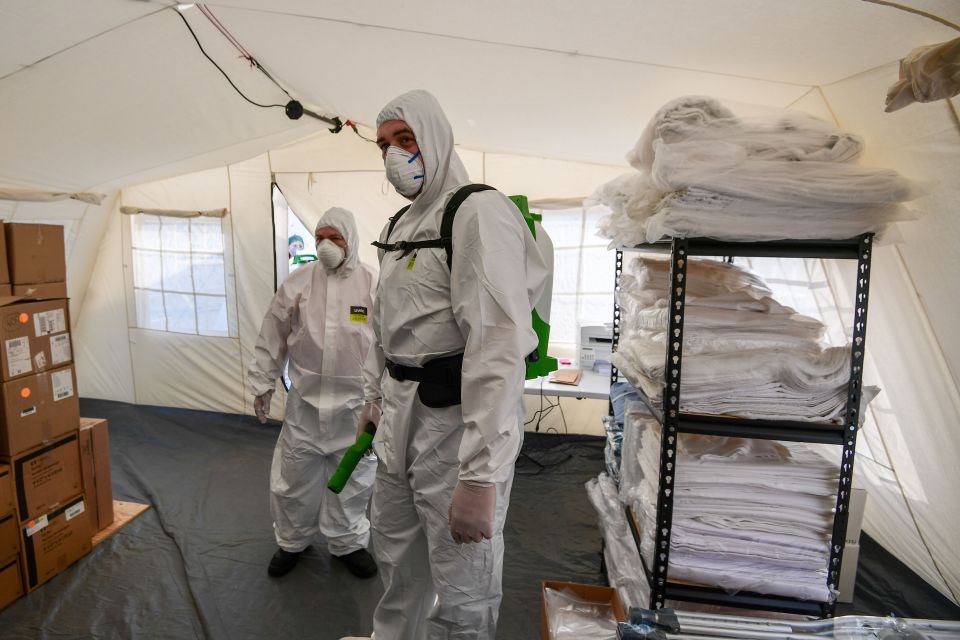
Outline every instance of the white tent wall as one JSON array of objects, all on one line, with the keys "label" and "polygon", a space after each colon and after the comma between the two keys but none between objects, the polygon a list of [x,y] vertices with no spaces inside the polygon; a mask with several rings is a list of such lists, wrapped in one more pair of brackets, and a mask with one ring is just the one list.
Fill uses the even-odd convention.
[{"label": "white tent wall", "polygon": [[[870,446],[875,458],[859,456],[858,478],[870,491],[865,527],[868,532],[953,601],[960,601],[960,552],[955,543],[960,526],[960,503],[956,498],[960,472],[956,464],[960,451],[956,426],[960,421],[960,395],[957,384],[960,367],[960,336],[955,332],[958,294],[956,274],[960,266],[960,254],[956,241],[960,227],[955,205],[960,199],[960,125],[955,101],[912,106],[892,114],[884,113],[882,95],[897,78],[898,66],[894,63],[822,88],[823,94],[838,124],[867,138],[865,164],[891,167],[911,177],[931,182],[932,194],[915,203],[922,214],[918,220],[898,225],[905,241],[875,250],[868,331],[868,382],[877,383],[884,389],[873,412],[880,441]],[[852,283],[853,277],[849,271],[831,283]]]},{"label": "white tent wall", "polygon": [[77,365],[79,395],[86,397],[103,398],[132,403],[136,401],[135,382],[131,354],[124,270],[122,223],[118,198],[109,216],[108,224],[100,244],[95,264],[80,313],[73,316],[75,360]]},{"label": "white tent wall", "polygon": [[[82,308],[76,332],[79,385],[84,396],[150,404],[252,414],[252,403],[246,392],[245,378],[263,315],[274,292],[273,222],[271,218],[271,181],[275,181],[302,222],[312,229],[326,208],[342,205],[356,213],[361,239],[361,259],[376,265],[376,251],[369,243],[378,237],[388,217],[407,203],[385,182],[379,150],[348,130],[338,136],[322,133],[272,151],[248,161],[124,189],[104,237],[86,304]],[[202,337],[137,328],[131,273],[128,216],[120,215],[118,206],[193,211],[227,207],[234,260],[227,270],[236,282],[236,338]],[[621,174],[623,168],[458,149],[472,179],[491,183],[508,193],[523,193],[531,199],[584,197],[598,184]],[[599,433],[606,403],[594,401],[564,403],[568,423],[574,431]],[[272,405],[272,417],[282,418],[283,388]],[[531,411],[539,407],[538,399],[529,399]]]}]

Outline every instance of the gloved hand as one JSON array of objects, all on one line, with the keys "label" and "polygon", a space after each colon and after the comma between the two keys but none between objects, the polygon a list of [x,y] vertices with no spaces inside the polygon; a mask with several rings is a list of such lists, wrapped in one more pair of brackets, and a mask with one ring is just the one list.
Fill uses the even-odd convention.
[{"label": "gloved hand", "polygon": [[494,536],[496,501],[496,489],[495,485],[485,486],[467,481],[460,480],[455,488],[448,511],[450,531],[453,540],[458,543],[480,542],[484,539],[490,539]]},{"label": "gloved hand", "polygon": [[357,426],[356,435],[358,439],[364,432],[365,427],[368,422],[372,422],[379,427],[379,421],[382,414],[381,408],[379,402],[367,402],[363,407],[360,414]]},{"label": "gloved hand", "polygon": [[274,391],[272,390],[255,397],[254,402],[254,409],[257,417],[261,424],[266,424],[268,415],[269,415],[272,397]]}]

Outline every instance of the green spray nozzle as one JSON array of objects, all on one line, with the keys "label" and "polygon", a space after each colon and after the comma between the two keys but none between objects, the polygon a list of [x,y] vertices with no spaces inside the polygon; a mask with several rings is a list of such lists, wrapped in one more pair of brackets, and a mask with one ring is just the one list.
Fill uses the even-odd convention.
[{"label": "green spray nozzle", "polygon": [[373,422],[367,422],[363,432],[358,438],[355,443],[348,448],[337,468],[328,482],[328,489],[338,494],[343,490],[363,455],[370,449],[377,427]]}]

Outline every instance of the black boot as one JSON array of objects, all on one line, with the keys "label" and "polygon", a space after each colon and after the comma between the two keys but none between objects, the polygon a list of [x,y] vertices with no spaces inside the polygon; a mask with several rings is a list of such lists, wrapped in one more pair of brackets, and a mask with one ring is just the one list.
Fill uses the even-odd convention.
[{"label": "black boot", "polygon": [[378,571],[375,561],[369,552],[365,549],[359,549],[343,556],[333,556],[346,564],[349,571],[354,575],[361,578],[370,578],[376,575]]},{"label": "black boot", "polygon": [[268,574],[272,577],[280,577],[290,572],[296,565],[303,551],[299,552],[289,552],[282,549],[278,549],[271,559],[268,569]]}]

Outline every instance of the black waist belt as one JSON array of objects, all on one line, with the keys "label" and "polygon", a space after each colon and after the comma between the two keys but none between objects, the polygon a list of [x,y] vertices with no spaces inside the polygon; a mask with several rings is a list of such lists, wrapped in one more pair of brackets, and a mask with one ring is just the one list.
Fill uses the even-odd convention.
[{"label": "black waist belt", "polygon": [[439,408],[457,405],[461,403],[461,375],[463,360],[463,354],[438,358],[425,363],[423,367],[415,367],[400,365],[387,360],[385,364],[389,375],[397,381],[414,381],[419,383],[417,391],[420,401],[425,405],[432,408]]},{"label": "black waist belt", "polygon": [[455,380],[459,385],[463,360],[463,353],[451,356],[438,358],[425,363],[423,367],[416,367],[401,365],[386,360],[386,368],[390,376],[399,381],[408,381],[425,382],[437,384],[451,383]]}]

